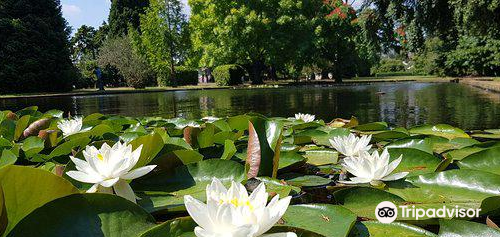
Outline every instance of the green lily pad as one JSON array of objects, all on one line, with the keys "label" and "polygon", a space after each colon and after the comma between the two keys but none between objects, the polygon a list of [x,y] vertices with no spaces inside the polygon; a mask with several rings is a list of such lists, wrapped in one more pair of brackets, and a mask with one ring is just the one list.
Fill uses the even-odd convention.
[{"label": "green lily pad", "polygon": [[461,138],[470,138],[470,136],[460,129],[446,124],[440,124],[438,125],[427,125],[415,127],[410,129],[409,132],[413,134],[418,134],[431,135],[443,137],[448,139]]},{"label": "green lily pad", "polygon": [[423,151],[415,149],[409,148],[393,148],[388,150],[390,155],[390,160],[392,161],[402,156],[402,160],[398,167],[394,171],[394,173],[403,172],[409,172],[410,176],[423,174],[428,173],[432,173],[435,171],[442,161],[441,159],[433,155]]},{"label": "green lily pad", "polygon": [[139,237],[195,237],[193,230],[198,225],[189,217],[185,217],[181,218],[178,218],[167,221],[148,230]]},{"label": "green lily pad", "polygon": [[305,158],[301,155],[299,154],[295,151],[281,151],[280,154],[279,165],[279,169],[282,169],[295,164],[300,163],[305,161]]},{"label": "green lily pad", "polygon": [[[31,212],[52,200],[79,192],[70,182],[49,172],[39,169],[29,167],[13,166],[8,166],[0,169],[0,185],[3,191],[4,197],[5,210],[7,215],[8,223],[5,234],[7,234],[24,218]],[[17,235],[20,236],[39,236],[37,235]]]},{"label": "green lily pad", "polygon": [[7,237],[24,236],[53,237],[81,236],[130,237],[137,236],[154,226],[154,218],[138,206],[131,202],[118,196],[107,194],[74,194],[69,196],[63,197],[50,202],[35,210],[20,222],[10,233]]},{"label": "green lily pad", "polygon": [[383,237],[394,236],[417,237],[437,237],[437,235],[433,233],[415,226],[403,223],[395,222],[388,224],[386,224],[374,221],[366,221],[364,222],[357,222],[353,229],[351,230],[350,237]]},{"label": "green lily pad", "polygon": [[468,221],[460,220],[440,220],[440,224],[439,237],[458,237],[456,236],[464,237],[476,237],[480,236],[485,237],[489,237],[500,236],[500,230],[491,228],[486,225]]},{"label": "green lily pad", "polygon": [[462,169],[469,169],[489,172],[500,175],[500,147],[495,147],[490,149],[484,150],[470,155],[457,162],[457,165]]},{"label": "green lily pad", "polygon": [[339,153],[332,149],[323,148],[325,149],[313,149],[305,151],[304,157],[307,158],[307,163],[318,166],[330,164],[335,164],[339,161],[338,160]]},{"label": "green lily pad", "polygon": [[234,161],[217,159],[210,159],[179,167],[172,173],[168,171],[161,171],[133,181],[131,185],[136,192],[143,192],[138,195],[142,198],[137,202],[149,212],[180,211],[185,210],[183,200],[183,195],[190,195],[201,200],[205,200],[205,191],[207,185],[211,183],[212,179],[215,177],[221,180],[224,184],[228,185],[231,181],[240,182],[245,181],[244,166]]},{"label": "green lily pad", "polygon": [[402,198],[409,204],[414,205],[419,208],[441,208],[444,206],[453,207],[457,206],[461,208],[483,209],[481,213],[484,213],[500,207],[500,202],[487,208],[483,205],[483,201],[490,197],[499,196],[500,192],[497,185],[500,184],[500,175],[484,172],[472,170],[451,170],[442,172],[425,174],[418,176],[409,177],[404,180],[387,183],[387,191],[396,195]]},{"label": "green lily pad", "polygon": [[332,182],[332,181],[333,180],[314,175],[308,175],[290,174],[286,174],[286,175],[282,177],[288,184],[299,187],[306,187],[323,186],[328,184]]},{"label": "green lily pad", "polygon": [[354,130],[363,131],[377,131],[384,130],[388,129],[388,124],[385,122],[374,122],[372,123],[371,123],[359,125],[353,128]]},{"label": "green lily pad", "polygon": [[324,236],[335,237],[343,237],[348,236],[350,230],[356,222],[356,215],[350,211],[340,206],[325,204],[309,204],[305,205],[297,205],[289,206],[283,218],[284,223],[279,225],[299,228],[313,232]]},{"label": "green lily pad", "polygon": [[400,139],[393,142],[385,146],[385,148],[411,148],[420,150],[426,152],[430,154],[433,154],[432,145],[431,139],[427,138],[420,139],[416,138],[406,138],[404,139]]},{"label": "green lily pad", "polygon": [[376,219],[375,210],[378,204],[384,201],[389,201],[395,203],[396,205],[405,203],[404,199],[396,195],[382,190],[369,187],[349,187],[351,188],[342,189],[337,191],[333,193],[335,200],[354,213],[361,217]]}]

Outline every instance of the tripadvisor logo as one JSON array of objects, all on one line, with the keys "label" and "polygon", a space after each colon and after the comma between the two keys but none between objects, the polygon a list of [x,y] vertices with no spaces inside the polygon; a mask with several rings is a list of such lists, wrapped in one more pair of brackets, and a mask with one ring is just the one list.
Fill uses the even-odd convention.
[{"label": "tripadvisor logo", "polygon": [[481,209],[469,209],[461,208],[457,206],[453,207],[442,206],[441,208],[429,208],[425,209],[421,208],[417,208],[413,205],[414,206],[396,206],[393,202],[384,201],[377,205],[375,209],[375,213],[377,220],[383,223],[391,223],[396,220],[399,212],[401,218],[406,218],[419,220],[419,219],[424,217],[429,218],[464,218],[466,217],[471,218],[475,218],[479,217]]}]

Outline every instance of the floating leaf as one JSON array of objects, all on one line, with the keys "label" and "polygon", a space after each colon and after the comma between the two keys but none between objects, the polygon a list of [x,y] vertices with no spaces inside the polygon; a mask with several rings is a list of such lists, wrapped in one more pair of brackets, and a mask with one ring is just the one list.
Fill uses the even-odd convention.
[{"label": "floating leaf", "polygon": [[338,160],[339,153],[332,149],[323,148],[325,149],[313,149],[305,151],[304,157],[307,158],[307,163],[310,164],[318,166],[330,164],[335,164],[339,161]]},{"label": "floating leaf", "polygon": [[[13,166],[8,166],[0,169],[0,185],[3,191],[8,223],[5,233],[9,233],[20,221],[33,211],[46,203],[58,198],[79,192],[72,184],[64,179],[46,171],[29,167]],[[27,228],[33,230],[35,226],[43,226],[38,224]],[[40,236],[36,234],[34,235],[16,235],[19,236]]]},{"label": "floating leaf", "polygon": [[230,140],[226,140],[225,143],[224,148],[224,152],[222,156],[221,155],[221,159],[227,160],[231,158],[237,151],[236,146],[235,148],[234,142]]},{"label": "floating leaf", "polygon": [[437,235],[433,233],[415,226],[403,223],[395,222],[388,224],[386,224],[374,221],[366,221],[364,222],[357,222],[353,229],[351,230],[350,237],[383,237],[394,236],[417,237],[437,237]]},{"label": "floating leaf", "polygon": [[500,236],[500,231],[496,229],[487,226],[487,225],[461,220],[448,220],[442,219],[438,222],[440,223],[439,236],[442,237],[454,237],[458,236],[463,237],[479,237],[477,236],[487,237]]},{"label": "floating leaf", "polygon": [[384,130],[388,129],[388,124],[385,122],[374,122],[372,123],[371,123],[359,125],[353,128],[354,129],[360,131],[377,131]]},{"label": "floating leaf", "polygon": [[394,148],[388,149],[390,156],[391,162],[396,159],[402,156],[402,160],[398,167],[394,171],[393,173],[404,172],[409,172],[410,176],[423,174],[426,173],[432,173],[435,171],[442,161],[441,159],[435,156],[423,151],[415,149],[407,148]]},{"label": "floating leaf", "polygon": [[139,237],[177,237],[181,236],[185,237],[190,236],[195,236],[193,231],[197,224],[189,217],[184,217],[182,218],[178,218],[167,221],[150,229],[141,235]]},{"label": "floating leaf", "polygon": [[246,165],[247,173],[247,178],[254,178],[260,176],[276,177],[279,164],[279,160],[281,139],[281,135],[283,127],[283,124],[275,121],[263,119],[259,117],[255,117],[250,120],[249,129],[249,134]]},{"label": "floating leaf", "polygon": [[437,125],[433,125],[435,126],[427,125],[411,128],[409,131],[410,133],[415,134],[421,134],[438,136],[443,137],[448,139],[461,138],[470,138],[470,136],[460,129],[446,124],[441,124]]},{"label": "floating leaf", "polygon": [[162,149],[164,145],[163,140],[161,136],[155,133],[147,135],[143,136],[142,136],[136,139],[130,143],[132,145],[133,149],[137,149],[138,147],[142,145],[142,149],[140,158],[135,167],[135,168],[142,167],[150,163]]},{"label": "floating leaf", "polygon": [[104,194],[74,194],[54,200],[35,210],[16,225],[8,237],[23,236],[52,237],[85,236],[92,236],[115,237],[138,236],[154,226],[154,218],[146,212],[140,207],[129,201],[116,195]]},{"label": "floating leaf", "polygon": [[356,220],[356,215],[348,210],[340,206],[325,204],[308,204],[306,205],[297,205],[289,206],[283,218],[284,223],[279,225],[300,228],[325,236],[334,237],[344,237],[348,235]]},{"label": "floating leaf", "polygon": [[458,166],[462,169],[469,169],[489,172],[500,175],[500,158],[499,160],[500,152],[500,147],[495,147],[490,149],[484,150],[470,155],[457,162]]}]

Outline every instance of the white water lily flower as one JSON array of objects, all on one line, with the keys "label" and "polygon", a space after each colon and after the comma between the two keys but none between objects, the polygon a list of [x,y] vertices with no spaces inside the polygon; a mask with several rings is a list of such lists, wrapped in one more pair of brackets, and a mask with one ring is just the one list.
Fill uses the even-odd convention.
[{"label": "white water lily flower", "polygon": [[315,115],[307,114],[297,113],[299,114],[295,114],[295,119],[297,120],[301,120],[307,123],[308,122],[313,122],[315,119]]},{"label": "white water lily flower", "polygon": [[57,123],[57,127],[63,132],[63,137],[66,137],[80,132],[85,130],[82,130],[83,120],[81,117],[76,117],[78,118],[70,119],[64,119],[60,121]]},{"label": "white water lily flower", "polygon": [[259,236],[274,237],[296,237],[297,234],[291,233],[264,234],[274,226],[285,213],[289,205],[291,198],[290,196],[280,200],[278,194],[267,204],[268,195],[264,184],[262,183],[256,188],[250,196],[244,186],[238,183],[233,182],[229,190],[225,188],[219,179],[213,179],[212,183],[206,187],[207,200],[206,204],[188,195],[183,197],[187,211],[193,219],[199,226],[195,228],[195,234],[199,237],[255,237]]},{"label": "white water lily flower", "polygon": [[329,140],[331,144],[331,146],[344,155],[348,157],[354,156],[358,156],[358,155],[371,149],[372,145],[369,145],[372,135],[359,137],[351,133],[350,135],[346,136],[339,136]]},{"label": "white water lily flower", "polygon": [[91,193],[97,192],[106,193],[113,193],[113,189],[117,195],[136,203],[136,197],[132,189],[127,181],[141,177],[152,171],[157,165],[151,165],[142,167],[132,170],[137,163],[141,154],[142,146],[133,151],[132,146],[125,143],[117,142],[112,148],[108,144],[104,143],[100,149],[93,146],[87,146],[83,153],[85,161],[74,157],[70,157],[76,166],[77,171],[68,171],[66,174],[70,177],[81,182],[95,184],[86,192]]},{"label": "white water lily flower", "polygon": [[180,130],[185,128],[188,127],[199,128],[200,126],[201,125],[193,121],[191,121],[185,124],[180,125],[176,125],[176,129],[180,129]]},{"label": "white water lily flower", "polygon": [[386,148],[381,155],[375,150],[371,155],[367,152],[363,152],[358,156],[354,157],[350,157],[344,158],[342,162],[342,167],[350,173],[355,176],[348,181],[340,181],[338,182],[349,184],[370,183],[373,185],[378,185],[382,181],[391,181],[400,179],[406,177],[408,174],[408,172],[403,172],[399,173],[391,174],[398,166],[402,160],[402,155],[397,159],[390,163],[390,156]]},{"label": "white water lily flower", "polygon": [[220,119],[221,118],[210,116],[205,116],[207,117],[203,117],[202,120],[207,122],[208,123],[212,123]]}]

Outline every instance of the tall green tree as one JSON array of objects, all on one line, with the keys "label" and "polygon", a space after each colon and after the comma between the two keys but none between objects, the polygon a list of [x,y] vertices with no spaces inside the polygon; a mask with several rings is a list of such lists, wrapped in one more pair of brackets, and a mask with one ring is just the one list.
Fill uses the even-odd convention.
[{"label": "tall green tree", "polygon": [[129,26],[136,30],[140,30],[140,15],[144,13],[146,9],[149,5],[149,0],[112,0],[112,3],[108,20],[110,29],[109,30],[110,35],[113,37],[128,35]]},{"label": "tall green tree", "polygon": [[158,80],[158,84],[161,86],[171,85],[176,86],[177,84],[175,66],[181,64],[186,60],[186,56],[190,47],[189,31],[187,18],[183,11],[183,4],[178,0],[151,0],[151,3],[145,14],[141,16],[141,34],[135,37],[135,45],[148,61],[156,73]]},{"label": "tall green tree", "polygon": [[211,67],[223,64],[237,63],[245,66],[254,84],[262,83],[263,75],[267,66],[278,68],[291,67],[290,64],[301,64],[307,61],[308,52],[314,44],[311,38],[314,34],[314,27],[311,21],[315,3],[321,0],[309,0],[300,1],[290,0],[236,1],[222,0],[190,0],[191,12],[190,23],[194,49],[201,54],[200,67]]},{"label": "tall green tree", "polygon": [[76,71],[70,59],[69,35],[70,31],[62,15],[60,2],[56,0],[1,0],[0,5],[0,92],[30,92],[53,91],[63,91],[70,90],[76,75]]}]

